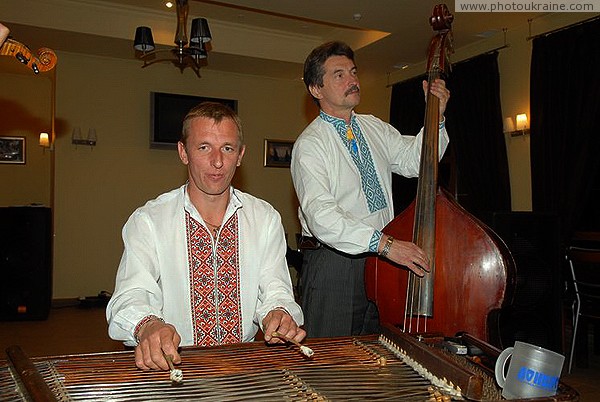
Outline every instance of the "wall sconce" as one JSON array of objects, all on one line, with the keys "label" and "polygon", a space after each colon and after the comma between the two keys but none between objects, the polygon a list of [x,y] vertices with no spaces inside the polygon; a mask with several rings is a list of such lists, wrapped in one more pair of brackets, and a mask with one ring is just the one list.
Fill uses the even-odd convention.
[{"label": "wall sconce", "polygon": [[86,145],[92,147],[96,145],[97,139],[96,129],[91,127],[88,131],[87,138],[84,139],[82,136],[80,127],[74,127],[72,135],[72,144],[77,145]]},{"label": "wall sconce", "polygon": [[53,136],[50,134],[46,132],[41,132],[39,136],[39,145],[42,149],[45,154],[45,152],[47,148],[50,152],[54,150],[54,145]]},{"label": "wall sconce", "polygon": [[39,136],[39,145],[43,148],[50,148],[50,143],[49,134],[45,132],[41,132]]},{"label": "wall sconce", "polygon": [[528,127],[528,118],[526,113],[516,115],[516,130],[515,125],[512,118],[508,117],[504,118],[504,132],[508,134],[512,137],[522,136],[523,135],[527,135],[530,133],[530,129]]},{"label": "wall sconce", "polygon": [[523,130],[527,128],[528,119],[526,114],[524,113],[522,114],[518,114],[516,117],[516,124],[517,130]]}]

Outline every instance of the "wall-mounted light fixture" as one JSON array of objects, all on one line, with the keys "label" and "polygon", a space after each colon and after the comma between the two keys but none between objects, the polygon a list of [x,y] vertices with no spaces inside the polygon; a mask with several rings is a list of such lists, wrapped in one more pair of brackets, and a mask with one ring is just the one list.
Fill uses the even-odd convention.
[{"label": "wall-mounted light fixture", "polygon": [[515,137],[530,134],[530,130],[528,126],[528,119],[527,114],[524,113],[516,115],[515,121],[516,119],[516,130],[515,125],[512,117],[508,117],[504,118],[504,132],[512,137]]},{"label": "wall-mounted light fixture", "polygon": [[95,127],[88,130],[87,138],[83,138],[82,136],[80,127],[74,127],[72,135],[72,144],[77,145],[86,145],[92,147],[96,145],[97,141],[97,136]]},{"label": "wall-mounted light fixture", "polygon": [[51,124],[49,132],[40,132],[39,137],[39,145],[43,150],[44,154],[47,148],[50,151],[54,151],[55,131],[56,90],[56,70],[52,68],[50,77],[51,83]]},{"label": "wall-mounted light fixture", "polygon": [[[191,32],[189,42],[186,33],[186,29],[189,8],[188,4],[188,0],[176,0],[177,26],[174,42],[177,46],[171,49],[156,50],[152,34],[151,28],[146,26],[141,26],[136,28],[134,43],[134,50],[141,52],[140,58],[145,62],[142,67],[146,67],[157,62],[166,61],[170,61],[182,71],[188,66],[192,68],[199,78],[200,60],[207,58],[207,50],[205,44],[209,42],[212,38],[206,18],[196,18],[192,20]],[[161,52],[171,52],[174,57],[164,58],[156,58],[156,55]]]},{"label": "wall-mounted light fixture", "polygon": [[39,145],[43,148],[50,148],[50,141],[49,134],[45,132],[41,132],[39,136]]}]

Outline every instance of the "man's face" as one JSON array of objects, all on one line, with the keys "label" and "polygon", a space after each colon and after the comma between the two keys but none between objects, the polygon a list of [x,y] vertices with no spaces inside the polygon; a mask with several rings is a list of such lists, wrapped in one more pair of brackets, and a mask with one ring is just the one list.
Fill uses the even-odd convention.
[{"label": "man's face", "polygon": [[360,101],[360,85],[357,73],[357,69],[353,61],[345,56],[332,56],[325,61],[324,66],[323,87],[313,86],[310,88],[311,94],[319,100],[321,109],[326,113],[338,117],[345,117]]},{"label": "man's face", "polygon": [[183,163],[188,166],[189,184],[188,188],[191,194],[196,194],[201,197],[206,196],[211,197],[220,196],[224,194],[228,195],[228,190],[236,169],[241,163],[245,148],[241,143],[239,138],[236,123],[229,119],[225,119],[216,124],[211,118],[199,117],[192,120],[189,129],[186,147],[179,141],[178,146],[179,156]]}]

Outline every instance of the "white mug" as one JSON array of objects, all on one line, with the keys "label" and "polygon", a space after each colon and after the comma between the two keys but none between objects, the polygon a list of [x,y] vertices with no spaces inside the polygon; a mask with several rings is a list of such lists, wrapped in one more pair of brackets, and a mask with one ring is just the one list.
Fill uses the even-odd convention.
[{"label": "white mug", "polygon": [[[502,396],[507,399],[531,398],[552,396],[556,394],[559,381],[564,361],[564,356],[541,347],[517,341],[513,347],[506,348],[498,357],[495,367],[495,378],[502,390]],[[506,374],[505,366],[510,357],[509,369]]]}]

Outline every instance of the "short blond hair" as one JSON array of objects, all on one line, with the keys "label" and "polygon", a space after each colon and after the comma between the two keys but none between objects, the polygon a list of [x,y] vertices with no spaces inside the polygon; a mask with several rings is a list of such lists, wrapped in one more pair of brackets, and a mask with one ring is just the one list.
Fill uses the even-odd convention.
[{"label": "short blond hair", "polygon": [[243,145],[243,136],[241,120],[235,111],[230,107],[222,103],[217,102],[205,101],[192,108],[184,118],[180,142],[181,141],[185,146],[189,133],[190,126],[193,119],[202,117],[212,119],[215,123],[219,123],[225,119],[230,119],[236,124],[240,145]]}]

